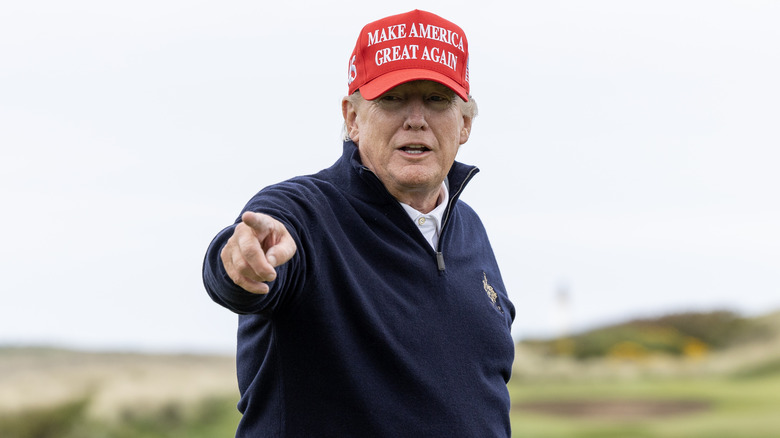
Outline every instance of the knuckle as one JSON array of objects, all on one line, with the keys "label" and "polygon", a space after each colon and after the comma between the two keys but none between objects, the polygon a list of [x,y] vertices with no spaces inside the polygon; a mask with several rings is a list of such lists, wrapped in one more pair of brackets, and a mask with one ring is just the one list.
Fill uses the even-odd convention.
[{"label": "knuckle", "polygon": [[242,253],[245,258],[250,260],[254,260],[258,258],[261,252],[257,247],[253,246],[250,246],[243,249]]}]

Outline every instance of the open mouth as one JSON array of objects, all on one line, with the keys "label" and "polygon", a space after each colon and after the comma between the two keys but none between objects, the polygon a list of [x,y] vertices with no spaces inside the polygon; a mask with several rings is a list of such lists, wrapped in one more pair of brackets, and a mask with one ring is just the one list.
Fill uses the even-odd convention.
[{"label": "open mouth", "polygon": [[408,145],[401,148],[400,149],[405,152],[411,154],[421,154],[425,152],[430,151],[430,149],[424,146],[420,145]]}]

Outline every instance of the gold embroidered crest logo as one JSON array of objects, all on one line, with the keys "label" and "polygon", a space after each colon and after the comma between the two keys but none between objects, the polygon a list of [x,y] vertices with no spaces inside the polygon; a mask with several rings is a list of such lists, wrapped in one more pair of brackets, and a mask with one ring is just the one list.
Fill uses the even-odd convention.
[{"label": "gold embroidered crest logo", "polygon": [[498,295],[493,288],[488,282],[485,271],[483,273],[483,287],[486,293],[490,299],[494,307],[502,313],[503,313],[501,306],[497,304],[497,299]]}]

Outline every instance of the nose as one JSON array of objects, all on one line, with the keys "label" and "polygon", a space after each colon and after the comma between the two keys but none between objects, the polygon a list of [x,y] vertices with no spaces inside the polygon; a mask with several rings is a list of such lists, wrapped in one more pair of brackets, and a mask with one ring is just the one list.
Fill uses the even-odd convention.
[{"label": "nose", "polygon": [[407,109],[406,118],[404,124],[404,128],[410,130],[422,130],[427,129],[428,126],[426,118],[426,112],[424,104],[421,99],[410,99],[407,104]]}]

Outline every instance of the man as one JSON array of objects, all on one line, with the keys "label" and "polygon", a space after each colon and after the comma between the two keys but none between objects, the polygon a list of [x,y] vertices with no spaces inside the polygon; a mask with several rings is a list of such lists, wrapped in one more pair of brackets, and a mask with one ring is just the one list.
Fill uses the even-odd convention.
[{"label": "man", "polygon": [[459,27],[431,13],[416,10],[370,23],[362,30],[349,62],[349,94],[341,101],[346,137],[341,158],[330,168],[265,188],[250,200],[236,224],[222,231],[209,246],[204,265],[204,283],[213,300],[239,314],[237,365],[241,399],[238,406],[243,415],[237,437],[505,437],[510,435],[508,382],[514,351],[510,330],[514,314],[485,231],[477,215],[458,198],[478,169],[454,162],[459,147],[468,140],[476,108],[469,96],[467,39]]}]

